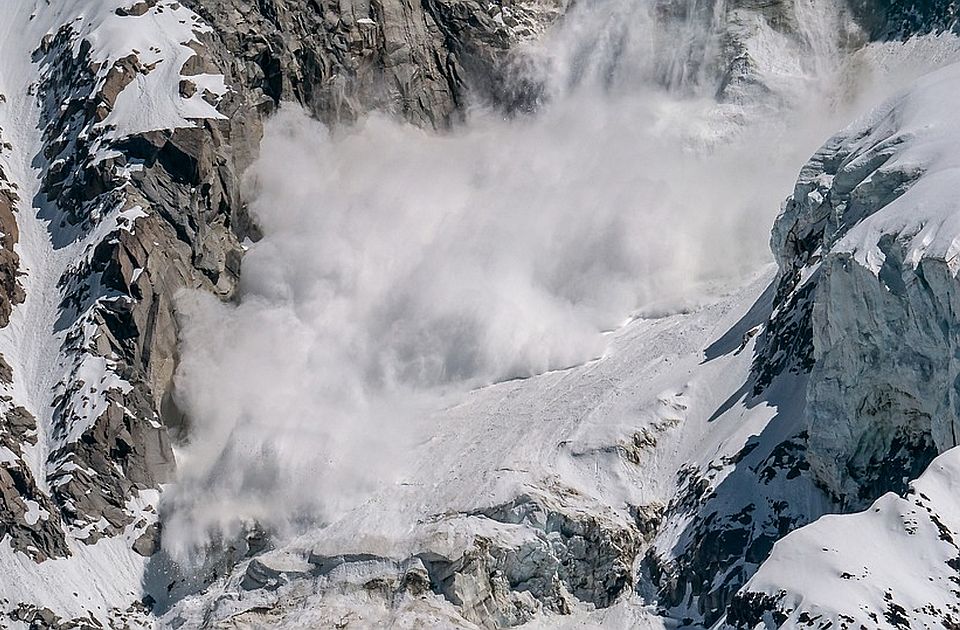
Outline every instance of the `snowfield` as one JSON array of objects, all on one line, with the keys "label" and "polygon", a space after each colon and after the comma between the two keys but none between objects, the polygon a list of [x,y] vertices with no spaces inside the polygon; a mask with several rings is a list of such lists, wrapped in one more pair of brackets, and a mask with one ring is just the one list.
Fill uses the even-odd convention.
[{"label": "snowfield", "polygon": [[[612,529],[627,528],[634,519],[630,507],[666,505],[676,491],[676,471],[684,465],[706,468],[712,462],[738,452],[751,437],[761,433],[778,409],[764,402],[749,407],[737,399],[721,414],[714,413],[749,379],[754,340],[748,333],[759,315],[753,307],[771,281],[769,269],[743,289],[686,313],[634,320],[609,334],[609,348],[603,357],[581,366],[490,386],[452,397],[447,408],[426,418],[425,440],[411,448],[409,469],[358,507],[314,533],[300,536],[281,551],[257,559],[280,571],[309,573],[311,557],[335,557],[346,553],[400,560],[423,553],[456,558],[481,535],[508,547],[549,540],[546,523],[535,521],[511,523],[481,514],[522,496],[531,497],[547,510],[595,516]],[[227,619],[244,611],[278,603],[284,612],[277,620],[296,628],[347,621],[362,624],[421,621],[442,628],[455,613],[441,596],[434,595],[407,603],[402,612],[381,610],[357,593],[335,594],[342,588],[321,579],[312,598],[300,602],[304,586],[293,579],[275,591],[250,591],[242,584],[251,564],[244,562],[231,577],[199,596],[185,598],[164,620],[197,628],[213,619]],[[615,628],[626,618],[657,625],[656,617],[629,597],[620,611],[606,610],[599,617]],[[583,623],[592,624],[590,613],[583,611]],[[286,569],[292,558],[299,569]]]}]

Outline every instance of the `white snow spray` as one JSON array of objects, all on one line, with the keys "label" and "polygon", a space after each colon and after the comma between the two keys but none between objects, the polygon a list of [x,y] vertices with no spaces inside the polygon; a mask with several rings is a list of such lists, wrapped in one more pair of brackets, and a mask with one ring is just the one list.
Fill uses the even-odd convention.
[{"label": "white snow spray", "polygon": [[245,256],[239,304],[223,304],[198,292],[182,298],[182,359],[176,382],[178,401],[192,421],[190,442],[180,450],[180,481],[166,493],[164,545],[178,558],[256,522],[281,536],[331,521],[401,475],[408,445],[443,426],[425,427],[417,421],[451,392],[582,363],[604,354],[603,331],[618,326],[640,308],[687,304],[758,269],[767,259],[768,229],[800,166],[837,123],[836,92],[829,89],[835,53],[818,30],[816,41],[778,39],[763,44],[786,70],[768,75],[777,93],[747,106],[740,98],[717,102],[718,25],[724,4],[689,0],[665,24],[654,1],[604,0],[578,6],[540,46],[522,51],[545,80],[547,100],[539,112],[506,119],[478,105],[465,124],[445,134],[432,133],[373,114],[350,129],[330,130],[289,105],[268,123],[261,157],[249,174],[249,199],[265,235]]}]

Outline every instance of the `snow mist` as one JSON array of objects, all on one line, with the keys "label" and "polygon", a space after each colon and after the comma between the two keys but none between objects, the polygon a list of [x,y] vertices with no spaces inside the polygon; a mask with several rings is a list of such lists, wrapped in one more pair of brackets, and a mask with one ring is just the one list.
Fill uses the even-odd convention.
[{"label": "snow mist", "polygon": [[265,233],[245,257],[239,303],[227,305],[200,293],[182,296],[182,360],[176,383],[179,402],[192,421],[190,442],[180,450],[181,480],[165,494],[165,547],[179,558],[217,538],[234,536],[255,521],[281,536],[333,521],[381,487],[402,477],[406,446],[444,428],[420,419],[470,388],[579,364],[604,354],[604,333],[632,316],[679,309],[753,273],[766,262],[769,226],[799,167],[836,123],[831,91],[819,90],[833,51],[816,50],[776,98],[750,107],[716,104],[716,84],[707,78],[715,53],[716,16],[700,10],[664,27],[654,20],[652,3],[612,0],[575,10],[540,49],[525,51],[524,73],[544,79],[546,97],[537,114],[504,118],[478,106],[465,125],[442,135],[373,116],[348,129],[329,130],[293,106],[284,106],[268,125],[260,159],[249,174],[251,208]]}]

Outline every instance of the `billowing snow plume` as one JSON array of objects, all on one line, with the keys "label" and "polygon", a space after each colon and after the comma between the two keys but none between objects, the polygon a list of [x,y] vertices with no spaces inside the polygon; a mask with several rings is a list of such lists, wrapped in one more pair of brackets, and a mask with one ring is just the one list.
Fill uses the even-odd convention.
[{"label": "billowing snow plume", "polygon": [[[416,422],[448,392],[579,364],[604,354],[604,333],[638,312],[673,310],[726,283],[735,282],[766,259],[768,228],[801,163],[838,122],[837,88],[823,44],[808,39],[792,44],[775,33],[760,33],[765,55],[782,47],[786,66],[769,71],[769,83],[785,87],[766,109],[717,104],[707,69],[715,61],[714,16],[684,19],[682,28],[660,32],[646,2],[616,2],[575,12],[531,65],[546,74],[547,103],[537,115],[505,119],[485,111],[475,112],[468,124],[443,137],[372,116],[349,130],[330,131],[293,108],[285,107],[268,128],[262,155],[250,176],[251,207],[266,234],[245,258],[240,304],[225,306],[204,295],[183,296],[183,360],[177,382],[179,401],[193,423],[190,444],[181,452],[181,484],[168,495],[165,544],[176,552],[205,542],[210,533],[234,534],[240,525],[257,521],[279,531],[327,521],[369,496],[369,489],[398,479],[408,445],[445,429]],[[678,59],[674,42],[685,41],[684,56]],[[796,62],[799,46],[811,63]]]}]

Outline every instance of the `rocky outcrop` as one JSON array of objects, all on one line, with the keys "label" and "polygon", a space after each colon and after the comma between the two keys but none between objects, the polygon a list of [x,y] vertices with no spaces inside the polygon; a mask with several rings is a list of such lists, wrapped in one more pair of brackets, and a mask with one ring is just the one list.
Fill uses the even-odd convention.
[{"label": "rocky outcrop", "polygon": [[[751,376],[741,392],[749,406],[766,403],[778,407],[777,417],[733,458],[721,458],[705,468],[686,470],[665,515],[666,526],[644,560],[663,610],[710,624],[722,618],[752,628],[767,613],[783,616],[783,608],[765,606],[776,593],[775,583],[760,594],[736,594],[781,538],[825,513],[858,510],[890,491],[903,495],[937,455],[956,445],[956,268],[953,183],[956,163],[948,146],[956,131],[946,110],[955,97],[955,68],[941,71],[827,142],[801,171],[794,194],[787,200],[773,230],[771,245],[779,266],[768,317],[763,318]],[[678,534],[669,532],[674,523],[684,524]]]},{"label": "rocky outcrop", "polygon": [[777,435],[799,424],[793,410],[785,410],[784,416],[774,420],[766,431],[751,439],[735,455],[712,462],[704,471],[692,465],[682,469],[678,476],[678,492],[667,506],[658,538],[643,557],[643,566],[654,591],[655,603],[665,615],[700,621],[710,627],[726,614],[729,603],[780,538],[817,517],[827,506],[818,496],[808,473],[809,466],[803,458],[807,435],[803,434],[778,442]]},{"label": "rocky outcrop", "polygon": [[496,2],[432,0],[420,3],[403,0],[313,1],[305,3],[288,0],[211,2],[190,0],[188,4],[214,29],[202,38],[210,54],[197,60],[197,65],[212,64],[218,72],[225,72],[231,85],[240,93],[255,92],[272,106],[283,100],[298,102],[325,122],[348,122],[371,110],[387,112],[421,126],[444,128],[461,114],[472,89],[475,99],[496,98],[503,85],[504,59],[514,44],[539,34],[566,9],[564,0],[529,0],[522,2]]},{"label": "rocky outcrop", "polygon": [[823,518],[786,536],[730,605],[725,621],[732,627],[954,627],[958,624],[956,514],[952,493],[957,473],[957,330],[956,174],[960,164],[955,155],[957,127],[947,112],[955,106],[960,67],[954,65],[934,73],[829,141],[802,171],[796,189],[774,226],[772,242],[780,267],[775,316],[770,321],[758,363],[779,356],[778,366],[807,374],[805,423],[810,442],[801,454],[815,482],[836,501],[836,511],[848,512],[872,504],[866,512]]},{"label": "rocky outcrop", "polygon": [[[82,247],[83,255],[68,262],[56,284],[62,298],[56,329],[63,334],[61,369],[64,373],[55,387],[53,415],[45,432],[50,440],[46,474],[53,489],[52,495],[67,526],[85,530],[88,544],[120,532],[135,519],[126,505],[141,490],[171,480],[175,465],[165,426],[177,344],[173,297],[181,287],[201,287],[228,298],[238,278],[243,221],[233,220],[242,213],[237,180],[245,155],[229,149],[226,137],[247,132],[242,116],[235,121],[209,121],[195,128],[137,132],[117,137],[117,99],[124,89],[155,70],[134,52],[117,59],[102,59],[82,30],[68,22],[35,51],[35,61],[43,70],[38,95],[42,105],[43,158],[41,214],[50,220],[50,237],[56,250]],[[155,2],[147,10],[162,10]]]},{"label": "rocky outcrop", "polygon": [[[19,278],[19,256],[14,249],[19,239],[19,231],[15,215],[20,199],[18,192],[19,188],[18,184],[11,180],[4,167],[4,163],[14,155],[15,147],[5,140],[4,131],[0,126],[0,327],[6,326],[9,322],[10,315],[14,306],[23,302],[24,296],[23,288]],[[0,92],[0,106],[6,103],[6,97]],[[10,381],[9,377],[1,380]]]},{"label": "rocky outcrop", "polygon": [[[937,453],[955,445],[957,416],[954,361],[957,282],[951,253],[938,243],[947,238],[941,213],[949,212],[942,201],[919,184],[953,167],[937,162],[931,131],[913,125],[914,117],[926,115],[931,106],[916,96],[891,103],[865,122],[855,126],[828,142],[802,171],[797,187],[774,226],[772,245],[780,264],[775,314],[764,334],[765,346],[762,358],[779,370],[788,365],[811,374],[807,394],[810,442],[807,457],[819,482],[844,504],[859,507],[890,490],[904,492],[908,480],[916,478]],[[923,91],[945,90],[949,80],[943,73],[929,81]],[[897,212],[911,213],[911,218],[883,220]]]},{"label": "rocky outcrop", "polygon": [[864,25],[871,38],[880,40],[895,39],[906,39],[913,36],[948,31],[956,32],[960,24],[960,5],[954,0],[946,0],[935,2],[930,2],[923,0],[908,0],[890,3],[879,3],[868,0],[849,0],[852,9]]},{"label": "rocky outcrop", "polygon": [[36,420],[24,407],[13,407],[6,412],[0,425],[0,443],[6,456],[0,467],[0,529],[0,540],[8,536],[12,547],[39,562],[51,557],[61,557],[69,554],[60,515],[51,498],[39,489],[30,469],[24,461],[24,448],[35,446],[37,442],[37,431]]},{"label": "rocky outcrop", "polygon": [[[400,560],[367,553],[332,555],[275,550],[245,561],[220,587],[214,598],[207,594],[208,609],[202,611],[174,610],[164,618],[172,623],[193,623],[192,613],[220,623],[281,624],[296,617],[298,611],[320,606],[322,618],[338,619],[343,604],[355,608],[357,598],[368,601],[363,614],[374,615],[379,608],[410,621],[420,614],[444,615],[446,627],[506,628],[522,624],[546,613],[568,615],[581,602],[603,609],[633,590],[633,559],[647,542],[659,517],[658,511],[638,510],[636,523],[616,515],[585,512],[560,504],[555,498],[526,494],[510,502],[469,514],[447,515],[433,525],[434,534],[427,537],[420,552]],[[457,529],[474,532],[462,547],[449,548],[444,542]]]},{"label": "rocky outcrop", "polygon": [[[42,128],[40,217],[48,222],[53,250],[78,252],[77,258],[67,260],[56,281],[61,311],[54,326],[62,341],[51,418],[40,417],[46,458],[40,486],[51,485],[44,527],[72,531],[88,544],[120,533],[137,519],[126,505],[142,490],[173,479],[174,461],[169,435],[183,437],[186,421],[175,406],[172,385],[177,359],[176,293],[183,288],[203,289],[229,300],[236,288],[245,238],[257,238],[257,228],[248,216],[240,193],[241,175],[257,154],[263,119],[284,100],[299,101],[327,122],[348,121],[376,108],[426,126],[446,127],[466,102],[469,76],[487,76],[496,84],[493,69],[515,43],[538,33],[563,10],[563,4],[372,3],[350,6],[273,2],[190,2],[196,13],[178,4],[157,0],[126,3],[52,29],[32,55],[41,78],[36,88]],[[17,274],[16,184],[0,187],[0,324],[24,295]],[[98,28],[138,28],[137,20],[150,20],[157,46],[143,40],[130,50],[97,49]],[[161,102],[131,101],[130,95],[163,74],[178,82],[172,101],[162,102],[167,85],[152,86]],[[36,558],[69,554],[64,535],[46,533]],[[23,482],[9,484],[9,505],[15,506],[19,487],[35,487],[29,466],[19,466]],[[176,38],[182,49],[161,50],[164,38]],[[175,120],[162,112],[171,109],[188,112]]]},{"label": "rocky outcrop", "polygon": [[[16,192],[16,185],[6,179],[1,165],[0,168],[0,327],[6,326],[9,322],[10,315],[14,306],[23,302],[24,298],[24,290],[19,278],[19,256],[14,249],[19,237],[19,231],[15,218],[15,210],[19,201],[19,197]],[[0,155],[3,151],[2,144],[2,135],[0,135]]]}]

